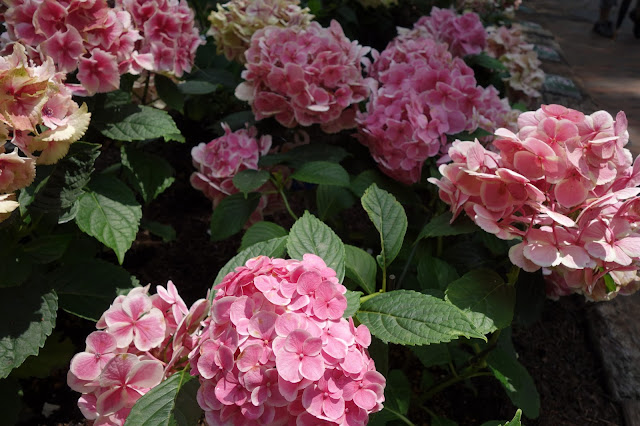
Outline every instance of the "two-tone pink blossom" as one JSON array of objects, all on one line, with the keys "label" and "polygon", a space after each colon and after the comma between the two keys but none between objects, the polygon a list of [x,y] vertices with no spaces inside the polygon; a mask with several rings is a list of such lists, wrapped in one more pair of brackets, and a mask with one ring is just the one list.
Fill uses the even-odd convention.
[{"label": "two-tone pink blossom", "polygon": [[533,272],[542,268],[547,279],[547,292],[550,297],[582,292],[587,298],[598,300],[609,299],[618,294],[630,294],[640,286],[640,235],[637,231],[638,183],[638,160],[634,165],[630,153],[624,146],[628,143],[627,120],[622,111],[614,118],[602,110],[589,115],[557,105],[543,105],[539,110],[526,112],[518,118],[519,131],[515,133],[503,128],[497,131],[493,146],[498,153],[487,150],[478,143],[455,142],[448,152],[452,163],[440,167],[442,178],[429,180],[439,187],[440,197],[450,206],[455,218],[463,211],[484,230],[504,239],[521,239],[509,249],[510,261],[526,271]]},{"label": "two-tone pink blossom", "polygon": [[72,358],[67,378],[68,386],[82,394],[77,405],[88,420],[94,420],[96,424],[123,425],[136,401],[166,378],[187,367],[188,353],[193,350],[199,340],[200,322],[204,317],[210,305],[206,299],[199,300],[188,310],[173,283],[169,281],[166,288],[158,286],[158,293],[152,296],[148,295],[149,286],[133,288],[126,296],[118,296],[96,325],[99,330],[92,333],[87,337],[85,351],[78,353]]}]

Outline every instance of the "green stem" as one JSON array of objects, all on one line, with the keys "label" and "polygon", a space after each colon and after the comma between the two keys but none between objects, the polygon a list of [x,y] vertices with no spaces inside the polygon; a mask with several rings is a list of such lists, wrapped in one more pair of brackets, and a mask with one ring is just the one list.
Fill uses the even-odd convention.
[{"label": "green stem", "polygon": [[382,270],[383,274],[382,275],[382,287],[380,291],[383,293],[386,292],[387,282],[387,276],[386,265],[387,264],[383,263]]},{"label": "green stem", "polygon": [[364,296],[360,298],[360,304],[361,304],[372,298],[381,294],[383,293],[380,291],[375,293],[374,293]]},{"label": "green stem", "polygon": [[383,406],[383,410],[386,410],[394,414],[397,418],[401,420],[406,424],[412,426],[416,426],[410,420],[400,413],[385,406],[384,408]]},{"label": "green stem", "polygon": [[437,246],[436,257],[440,258],[442,256],[443,248],[443,238],[442,236],[438,236],[437,239]]},{"label": "green stem", "polygon": [[278,191],[284,202],[286,209],[293,219],[297,221],[298,220],[298,216],[293,212],[290,206],[287,198],[281,186],[278,186]]}]

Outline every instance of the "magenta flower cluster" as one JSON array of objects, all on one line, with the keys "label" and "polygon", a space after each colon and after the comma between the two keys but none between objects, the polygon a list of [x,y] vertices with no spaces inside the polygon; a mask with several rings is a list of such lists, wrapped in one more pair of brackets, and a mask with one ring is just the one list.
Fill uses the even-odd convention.
[{"label": "magenta flower cluster", "polygon": [[78,94],[90,94],[118,89],[120,76],[125,73],[138,74],[144,69],[160,72],[168,72],[180,76],[191,68],[197,46],[201,43],[198,32],[194,27],[193,13],[184,0],[155,0],[151,1],[119,0],[114,8],[105,0],[74,0],[63,2],[55,0],[11,0],[4,15],[6,30],[2,37],[4,48],[9,50],[15,41],[29,46],[29,55],[35,62],[43,62],[50,56],[60,72],[69,73],[78,70],[77,77],[81,85],[74,88]]},{"label": "magenta flower cluster", "polygon": [[427,158],[438,155],[447,142],[447,135],[453,135],[463,131],[472,132],[479,127],[490,132],[507,124],[506,120],[511,110],[506,99],[500,99],[497,90],[492,86],[485,89],[477,85],[473,71],[460,58],[452,57],[447,45],[426,36],[418,38],[398,37],[377,57],[369,70],[369,75],[378,81],[378,89],[374,90],[367,106],[367,113],[358,115],[358,138],[364,145],[368,146],[373,157],[383,172],[404,183],[410,184],[420,181],[422,165]]},{"label": "magenta flower cluster", "polygon": [[640,219],[640,187],[640,161],[633,163],[631,153],[624,147],[628,142],[627,122],[624,112],[619,112],[615,119],[603,110],[589,115],[557,105],[547,105],[538,110],[524,113],[518,119],[519,132],[515,133],[500,128],[493,143],[498,152],[489,151],[476,142],[455,142],[449,153],[453,163],[439,167],[443,178],[429,180],[440,188],[440,196],[451,208],[454,220],[463,210],[483,229],[502,239],[522,239],[508,251],[510,260],[521,269],[532,272],[542,268],[547,278],[547,294],[552,297],[578,292],[593,300],[610,299],[619,293],[628,294],[640,288],[640,278],[637,273],[640,263],[640,235],[637,231],[637,224]]},{"label": "magenta flower cluster", "polygon": [[[259,158],[267,154],[271,148],[272,140],[271,136],[266,135],[256,138],[257,130],[254,126],[232,132],[227,124],[223,123],[224,135],[207,143],[201,143],[193,148],[191,152],[193,164],[197,171],[191,175],[191,183],[194,188],[203,192],[207,198],[212,200],[214,208],[226,197],[240,191],[233,185],[233,177],[238,173],[244,170],[257,170]],[[250,221],[255,222],[262,219],[263,210],[267,207],[269,197],[265,194],[261,199],[259,204]]]},{"label": "magenta flower cluster", "polygon": [[342,317],[347,306],[344,287],[339,283],[334,270],[326,266],[322,259],[312,254],[305,254],[302,261],[256,257],[226,276],[215,288],[217,292],[197,350],[191,352],[192,375],[200,375],[201,386],[198,392],[198,402],[205,411],[207,423],[211,425],[365,425],[369,414],[381,410],[384,399],[385,378],[375,370],[375,364],[366,351],[372,339],[365,325],[355,327],[353,320]]},{"label": "magenta flower cluster", "polygon": [[165,378],[185,368],[188,353],[196,346],[198,339],[195,333],[210,305],[207,300],[200,299],[189,310],[170,280],[165,288],[157,285],[157,294],[148,296],[149,286],[135,288],[125,296],[118,296],[96,325],[98,329],[87,337],[85,351],[77,354],[72,359],[67,378],[68,385],[74,390],[83,394],[77,403],[82,413],[87,419],[95,421],[94,425],[123,425],[136,401]]},{"label": "magenta flower cluster", "polygon": [[441,9],[437,7],[433,7],[429,16],[423,16],[415,23],[412,29],[408,29],[398,28],[399,37],[417,39],[427,37],[447,44],[452,55],[461,57],[466,55],[479,54],[485,49],[487,40],[487,34],[479,16],[476,13],[468,12],[461,15],[450,9]]},{"label": "magenta flower cluster", "polygon": [[324,28],[314,21],[306,28],[293,27],[285,28],[270,26],[257,31],[252,37],[250,46],[245,54],[246,62],[242,77],[246,80],[236,88],[236,97],[249,102],[257,119],[273,117],[285,127],[308,126],[318,123],[328,132],[336,132],[342,129],[355,127],[355,115],[358,103],[366,99],[369,93],[368,80],[362,77],[362,68],[367,62],[365,55],[371,50],[347,39],[337,21],[332,21],[329,28]]}]

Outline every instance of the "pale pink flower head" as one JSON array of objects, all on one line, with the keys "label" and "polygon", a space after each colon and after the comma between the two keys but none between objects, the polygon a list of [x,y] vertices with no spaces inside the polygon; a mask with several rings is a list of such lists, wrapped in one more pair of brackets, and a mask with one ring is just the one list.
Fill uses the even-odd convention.
[{"label": "pale pink flower head", "polygon": [[[368,97],[370,80],[362,78],[363,65],[366,61],[365,55],[371,50],[347,39],[338,21],[333,21],[328,29],[313,21],[307,28],[284,28],[270,26],[256,32],[252,38],[250,47],[245,54],[246,62],[242,77],[246,80],[236,88],[236,97],[249,102],[257,120],[272,116],[285,127],[308,126],[318,123],[327,131],[355,127],[355,105]],[[353,120],[345,120],[345,115]]]},{"label": "pale pink flower head", "polygon": [[224,53],[227,59],[245,63],[246,61],[244,54],[249,46],[252,35],[257,31],[268,26],[288,27],[292,26],[304,28],[312,21],[313,17],[309,12],[309,8],[299,8],[300,0],[232,0],[222,4],[217,3],[217,10],[212,11],[208,18],[211,26],[207,34],[213,36],[219,53]]},{"label": "pale pink flower head", "polygon": [[200,375],[201,388],[198,393],[198,402],[206,414],[207,423],[213,425],[233,420],[233,424],[254,424],[258,425],[295,423],[300,424],[366,424],[369,413],[380,411],[384,397],[385,378],[375,371],[375,365],[366,351],[372,339],[364,324],[356,328],[342,316],[346,307],[345,288],[337,281],[335,272],[317,256],[305,253],[302,260],[272,259],[262,256],[252,259],[226,276],[215,288],[217,292],[198,348],[190,353],[192,373]]},{"label": "pale pink flower head", "polygon": [[540,90],[544,82],[545,75],[541,68],[541,64],[537,54],[533,49],[533,45],[526,43],[520,24],[513,24],[510,28],[503,26],[497,27],[491,26],[487,28],[487,44],[486,53],[490,56],[499,60],[503,63],[509,72],[509,77],[503,78],[511,90],[513,98],[527,100],[533,98],[537,98],[541,96]]},{"label": "pale pink flower head", "polygon": [[[25,47],[19,44],[12,44],[12,54],[0,57],[0,88],[4,95],[0,101],[0,146],[9,141],[19,149],[9,154],[3,154],[0,163],[0,190],[13,191],[9,188],[21,188],[31,183],[35,174],[34,163],[41,164],[54,164],[68,152],[70,144],[78,140],[88,128],[90,116],[85,105],[80,107],[73,101],[71,93],[63,83],[63,75],[55,72],[53,61],[49,58],[40,65],[35,65],[27,56]],[[19,155],[19,150],[24,156]]]},{"label": "pale pink flower head", "polygon": [[547,290],[550,298],[577,292],[592,300],[607,300],[619,294],[630,294],[638,289],[637,271],[640,267],[640,235],[637,231],[639,197],[638,180],[640,165],[632,163],[631,155],[624,146],[628,143],[627,120],[621,111],[615,119],[602,110],[589,115],[557,105],[543,105],[539,110],[523,113],[518,119],[518,133],[499,128],[492,146],[498,153],[492,153],[479,145],[468,142],[457,142],[450,148],[449,156],[454,162],[440,167],[442,179],[428,179],[440,188],[440,198],[450,205],[455,218],[463,211],[483,229],[502,239],[521,239],[509,250],[509,257],[513,264],[531,273],[542,268],[548,280]]}]

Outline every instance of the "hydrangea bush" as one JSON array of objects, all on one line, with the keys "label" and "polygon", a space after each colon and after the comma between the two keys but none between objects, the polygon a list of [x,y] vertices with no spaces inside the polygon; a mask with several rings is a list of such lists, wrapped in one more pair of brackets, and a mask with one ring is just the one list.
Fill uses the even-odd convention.
[{"label": "hydrangea bush", "polygon": [[[28,411],[13,403],[3,415],[7,425],[25,419],[44,424],[77,421],[35,406],[32,389],[47,389],[63,370],[70,388],[80,393],[78,408],[94,425],[192,424],[356,425],[401,422],[443,424],[460,417],[433,402],[436,395],[452,386],[498,381],[518,410],[513,420],[490,423],[521,426],[521,415],[534,419],[540,414],[540,398],[511,341],[510,327],[534,320],[546,287],[548,298],[581,292],[588,300],[607,300],[639,289],[638,170],[627,149],[626,117],[600,111],[589,115],[553,104],[521,114],[506,99],[516,91],[532,96],[541,74],[517,27],[484,30],[487,17],[435,8],[410,29],[386,32],[408,17],[399,8],[367,10],[394,2],[230,1],[210,12],[205,1],[141,0],[18,0],[3,2],[0,121],[0,295],[0,375],[3,395],[15,402],[23,392]],[[169,280],[182,281],[181,296],[171,281],[151,296],[148,282]],[[205,26],[210,15],[212,39],[199,35],[195,22]],[[75,342],[84,320],[96,324]],[[385,49],[379,52],[356,40],[368,40]],[[199,190],[214,204],[197,203]],[[86,104],[76,104],[71,95],[85,95]],[[510,72],[511,89],[499,81]],[[48,399],[54,408],[61,390]],[[222,123],[223,135],[211,136]]]}]

